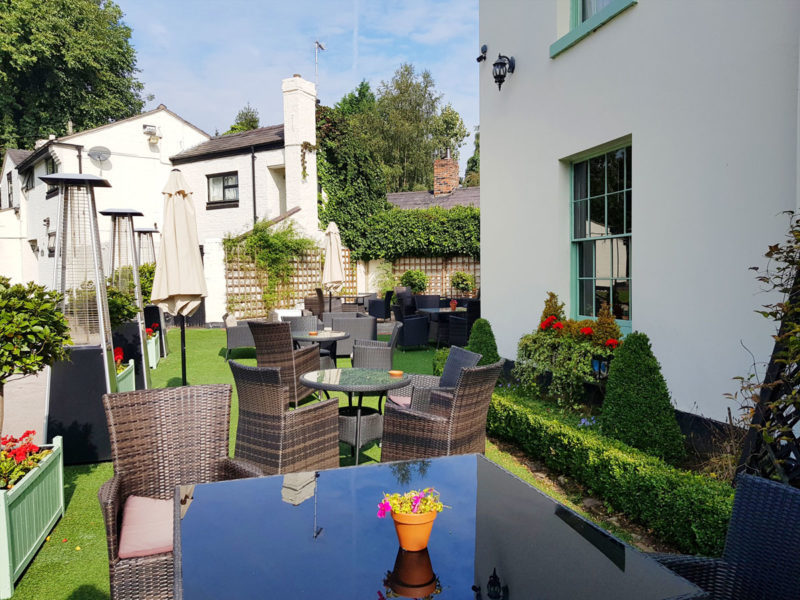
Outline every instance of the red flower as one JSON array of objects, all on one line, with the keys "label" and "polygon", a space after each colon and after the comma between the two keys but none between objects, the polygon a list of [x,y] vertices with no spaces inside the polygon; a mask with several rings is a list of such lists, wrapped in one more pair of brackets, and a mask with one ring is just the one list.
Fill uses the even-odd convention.
[{"label": "red flower", "polygon": [[558,321],[553,324],[553,329],[562,330],[563,330],[564,326],[564,325],[562,322]]},{"label": "red flower", "polygon": [[605,345],[607,347],[614,349],[619,345],[619,341],[616,339],[611,338],[611,339],[606,340]]},{"label": "red flower", "polygon": [[20,439],[24,439],[30,437],[32,438],[35,434],[35,430],[27,430],[21,435]]},{"label": "red flower", "polygon": [[580,333],[584,335],[593,335],[593,333],[594,333],[592,328],[587,326],[580,329]]},{"label": "red flower", "polygon": [[555,316],[548,316],[540,325],[541,330],[545,330],[549,327],[556,321],[557,317]]},{"label": "red flower", "polygon": [[153,330],[150,328],[146,328],[146,333],[148,337],[152,335],[153,335]]},{"label": "red flower", "polygon": [[120,347],[115,347],[113,353],[114,351],[114,358],[115,362],[119,362],[123,361],[124,357],[124,353],[122,348]]},{"label": "red flower", "polygon": [[159,329],[159,327],[158,323],[152,323],[151,328],[155,331]]}]

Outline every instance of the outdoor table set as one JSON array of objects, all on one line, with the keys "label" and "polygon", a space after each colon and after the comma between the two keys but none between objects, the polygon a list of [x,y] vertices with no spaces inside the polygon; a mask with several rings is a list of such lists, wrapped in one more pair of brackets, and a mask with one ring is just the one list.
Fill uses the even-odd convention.
[{"label": "outdoor table set", "polygon": [[340,331],[324,330],[319,331],[292,331],[292,338],[295,343],[302,342],[310,342],[323,344],[329,349],[331,358],[335,368],[337,361],[336,342],[350,337],[349,333]]}]

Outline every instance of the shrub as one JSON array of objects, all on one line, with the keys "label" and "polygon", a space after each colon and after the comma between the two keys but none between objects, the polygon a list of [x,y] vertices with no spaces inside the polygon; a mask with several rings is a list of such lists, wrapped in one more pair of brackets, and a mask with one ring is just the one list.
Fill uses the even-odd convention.
[{"label": "shrub", "polygon": [[433,362],[433,374],[437,376],[441,376],[443,372],[445,362],[449,356],[450,348],[441,348],[436,351],[434,355]]},{"label": "shrub", "polygon": [[548,294],[540,321],[545,321],[548,317],[555,316],[556,320],[563,321],[565,317],[563,310],[564,308],[564,304],[560,302],[557,295],[553,292],[548,292]]},{"label": "shrub", "polygon": [[107,295],[110,323],[111,327],[115,328],[136,318],[138,311],[135,295],[123,292],[114,287],[109,286],[107,289]]},{"label": "shrub", "polygon": [[682,435],[678,426],[666,383],[661,373],[661,367],[653,353],[648,336],[639,332],[634,332],[626,337],[610,366],[605,398],[600,422],[604,433],[632,446],[671,462],[679,461],[685,454]]},{"label": "shrub", "polygon": [[422,270],[408,270],[400,276],[400,284],[410,288],[411,292],[415,294],[424,292],[427,287],[428,279],[427,275]]},{"label": "shrub", "polygon": [[476,281],[474,275],[461,271],[456,271],[451,276],[451,286],[455,289],[461,292],[470,292],[474,289]]},{"label": "shrub", "polygon": [[718,556],[722,552],[733,500],[733,491],[729,484],[671,467],[660,460],[602,436],[590,429],[578,429],[557,420],[553,415],[541,414],[531,408],[522,406],[496,393],[488,411],[487,431],[490,435],[513,442],[530,456],[542,461],[551,469],[572,477],[598,495],[610,506],[650,529],[664,541],[678,547],[682,552]]},{"label": "shrub", "polygon": [[474,322],[466,349],[482,355],[478,365],[486,365],[498,362],[500,359],[497,349],[496,341],[490,324],[488,320],[481,318]]},{"label": "shrub", "polygon": [[144,305],[151,304],[151,298],[155,272],[156,263],[143,263],[139,268],[140,285],[142,294],[142,298]]}]

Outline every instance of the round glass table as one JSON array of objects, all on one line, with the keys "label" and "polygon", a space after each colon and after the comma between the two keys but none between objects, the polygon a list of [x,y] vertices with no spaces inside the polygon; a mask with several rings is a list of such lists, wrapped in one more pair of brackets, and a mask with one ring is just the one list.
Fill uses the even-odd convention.
[{"label": "round glass table", "polygon": [[[300,377],[301,384],[310,388],[327,392],[338,391],[347,393],[349,406],[339,408],[339,440],[351,446],[355,455],[355,464],[358,464],[360,448],[369,442],[380,439],[382,434],[382,417],[378,410],[361,406],[364,394],[384,394],[388,391],[406,386],[409,382],[409,377],[405,374],[398,377],[391,376],[387,370],[374,369],[353,368],[349,369],[327,369],[309,372]],[[353,407],[353,394],[358,394],[358,403]]]},{"label": "round glass table", "polygon": [[315,332],[299,330],[292,332],[292,338],[296,345],[300,342],[312,342],[319,343],[321,348],[329,351],[332,362],[335,368],[337,357],[337,351],[336,342],[350,337],[349,332],[326,330],[322,330]]}]

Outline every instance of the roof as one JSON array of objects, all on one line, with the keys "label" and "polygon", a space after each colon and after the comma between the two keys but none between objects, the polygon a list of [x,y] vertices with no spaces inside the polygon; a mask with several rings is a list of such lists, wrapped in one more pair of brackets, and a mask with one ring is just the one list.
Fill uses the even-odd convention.
[{"label": "roof", "polygon": [[85,130],[57,138],[60,141],[65,141],[85,134],[114,126],[122,123],[149,116],[158,112],[165,112],[169,114],[207,137],[212,136],[168,109],[165,105],[159,103],[158,107],[152,110],[140,113],[124,119],[120,119],[97,127]]},{"label": "roof", "polygon": [[18,164],[24,160],[34,152],[29,150],[19,149],[6,149],[6,155],[14,164]]},{"label": "roof", "polygon": [[415,192],[403,192],[387,194],[387,200],[393,205],[401,209],[422,209],[437,206],[444,208],[451,208],[455,206],[471,206],[480,207],[480,187],[468,187],[466,188],[457,188],[449,194],[444,194],[434,197],[433,192],[429,191]]},{"label": "roof", "polygon": [[284,125],[280,124],[256,129],[234,134],[218,136],[181,152],[169,158],[175,164],[198,161],[203,159],[249,152],[251,148],[261,150],[271,148],[282,148],[284,144]]}]

